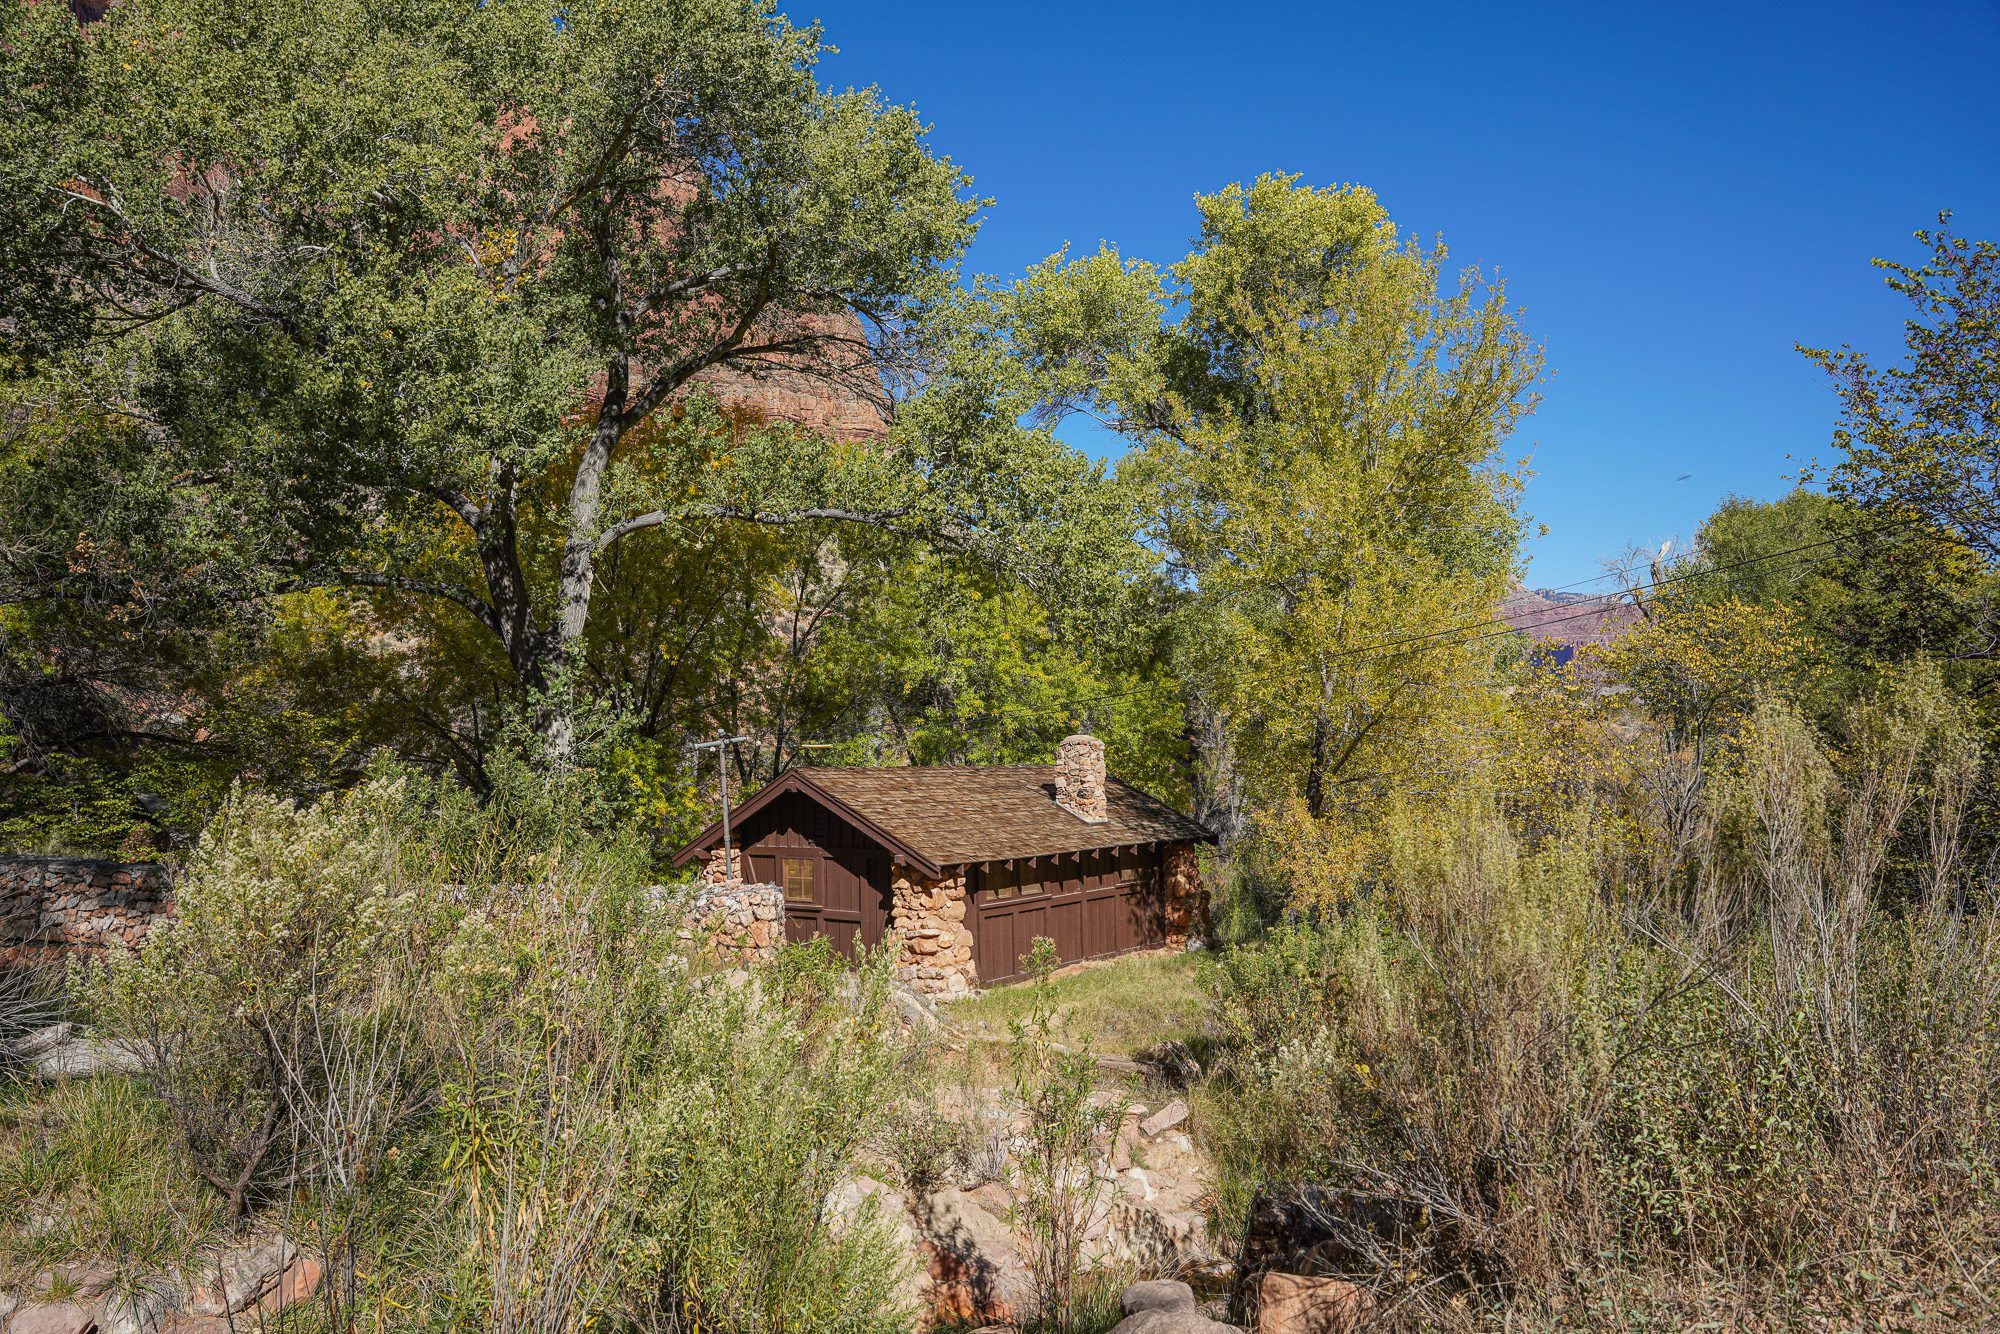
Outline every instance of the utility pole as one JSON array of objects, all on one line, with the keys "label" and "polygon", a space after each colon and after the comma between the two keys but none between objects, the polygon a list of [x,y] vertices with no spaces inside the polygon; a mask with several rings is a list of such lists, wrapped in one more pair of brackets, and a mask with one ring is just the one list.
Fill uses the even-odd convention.
[{"label": "utility pole", "polygon": [[712,749],[717,752],[723,840],[725,856],[725,883],[735,875],[730,836],[728,790],[726,756],[723,749],[732,744],[749,742],[751,738],[745,736],[719,737],[714,741],[690,744],[687,749],[697,752],[696,764],[698,780],[699,752]]}]

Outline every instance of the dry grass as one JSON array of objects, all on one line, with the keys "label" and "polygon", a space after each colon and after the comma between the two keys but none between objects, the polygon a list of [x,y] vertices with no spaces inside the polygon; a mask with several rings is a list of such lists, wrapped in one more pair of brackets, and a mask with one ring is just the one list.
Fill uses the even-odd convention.
[{"label": "dry grass", "polygon": [[185,1168],[163,1110],[131,1078],[102,1076],[51,1086],[9,1085],[0,1115],[9,1133],[0,1143],[0,1286],[33,1292],[35,1274],[85,1262],[110,1278],[113,1289],[139,1296],[157,1282],[162,1271],[185,1266],[221,1231],[224,1221],[219,1203]]}]

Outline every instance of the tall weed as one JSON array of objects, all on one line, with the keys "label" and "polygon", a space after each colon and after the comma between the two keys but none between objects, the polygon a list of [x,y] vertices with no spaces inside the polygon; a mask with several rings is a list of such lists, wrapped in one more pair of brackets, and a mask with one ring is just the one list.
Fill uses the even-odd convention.
[{"label": "tall weed", "polygon": [[823,950],[794,949],[760,981],[740,984],[678,938],[678,907],[646,885],[631,841],[577,832],[557,795],[509,798],[490,813],[415,775],[382,771],[356,791],[306,808],[236,793],[178,886],[178,919],[83,986],[108,1032],[142,1040],[150,1064],[139,1101],[172,1167],[164,1179],[206,1183],[197,1197],[222,1220],[273,1220],[327,1261],[316,1303],[285,1318],[338,1328],[854,1330],[905,1328],[910,1261],[873,1224],[833,1227],[828,1202],[858,1147],[910,1080],[887,1000],[887,958],[852,969]]},{"label": "tall weed", "polygon": [[[1838,738],[1824,738],[1780,701],[1762,700],[1740,730],[1732,768],[1706,785],[1708,807],[1687,825],[1688,864],[1643,875],[1658,835],[1627,821],[1644,804],[1612,791],[1575,804],[1559,826],[1541,802],[1529,830],[1510,820],[1507,792],[1476,772],[1446,807],[1395,811],[1381,823],[1381,873],[1344,913],[1313,918],[1218,960],[1208,977],[1223,1078],[1207,1092],[1226,1205],[1241,1209],[1256,1181],[1302,1176],[1420,1205],[1427,1222],[1372,1274],[1415,1317],[1462,1324],[1493,1301],[1509,1307],[1563,1292],[1604,1271],[1755,1275],[1778,1291],[1837,1279],[1859,1255],[1922,1277],[1939,1311],[1992,1316],[1980,1275],[2000,1261],[2000,1047],[2000,926],[1957,845],[1977,754],[1964,708],[1921,668],[1847,711]],[[1899,875],[1895,859],[1910,847],[1922,854]]]}]

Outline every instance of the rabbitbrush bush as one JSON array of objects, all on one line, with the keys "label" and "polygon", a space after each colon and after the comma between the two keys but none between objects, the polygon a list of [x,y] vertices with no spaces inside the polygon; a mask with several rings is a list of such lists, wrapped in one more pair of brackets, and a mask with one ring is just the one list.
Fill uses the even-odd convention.
[{"label": "rabbitbrush bush", "polygon": [[1531,841],[1511,827],[1501,795],[1470,782],[1445,809],[1410,810],[1386,820],[1379,880],[1347,913],[1277,930],[1266,943],[1225,956],[1209,973],[1226,1075],[1207,1091],[1224,1208],[1241,1209],[1258,1181],[1292,1176],[1401,1196],[1424,1205],[1426,1225],[1400,1242],[1360,1239],[1393,1318],[1455,1326],[1543,1318],[1568,1327],[1658,1318],[1672,1325],[1724,1289],[1768,1315],[1972,1327],[1998,1318],[1991,1279],[2000,1266],[2000,946],[1989,886],[1964,872],[1960,823],[1978,759],[1962,709],[1919,671],[1847,714],[1840,737],[1825,740],[1781,703],[1762,704],[1744,733],[1740,763],[1709,797],[1689,875],[1657,881],[1612,812],[1583,805],[1560,831]]},{"label": "rabbitbrush bush", "polygon": [[247,791],[234,795],[177,884],[177,918],[81,988],[106,1031],[143,1042],[150,1058],[145,1104],[172,1131],[170,1148],[226,1219],[275,1223],[326,1257],[328,1273],[307,1319],[333,1327],[518,1331],[735,1329],[868,1331],[906,1328],[910,1258],[889,1243],[879,1219],[832,1227],[827,1202],[866,1134],[912,1080],[886,1004],[887,957],[852,968],[823,950],[793,949],[763,982],[737,985],[678,939],[675,897],[650,889],[628,844],[591,837],[567,821],[562,795],[514,790],[477,807],[442,785],[385,770],[351,793],[302,808]]}]

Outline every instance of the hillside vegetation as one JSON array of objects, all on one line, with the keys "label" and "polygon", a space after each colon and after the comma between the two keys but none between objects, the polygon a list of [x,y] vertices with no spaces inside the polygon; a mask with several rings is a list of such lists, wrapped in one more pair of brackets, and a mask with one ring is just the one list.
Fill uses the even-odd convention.
[{"label": "hillside vegetation", "polygon": [[[1089,1334],[1129,1274],[1094,1212],[1119,1154],[1176,1162],[1174,1261],[1213,1287],[1260,1198],[1314,1201],[1330,1234],[1285,1260],[1368,1290],[1377,1328],[1495,1330],[2000,1326],[2000,246],[1956,235],[1948,218],[1879,266],[1911,308],[1899,359],[1859,349],[1799,349],[1832,380],[1826,467],[1775,498],[1727,497],[1690,541],[1615,555],[1581,604],[1522,595],[1528,475],[1520,438],[1544,388],[1544,354],[1492,275],[1459,265],[1361,184],[1236,180],[1195,196],[1185,255],[1060,252],[1006,279],[960,268],[990,200],[880,91],[817,83],[827,37],[767,0],[15,4],[0,12],[0,852],[168,862],[176,914],[140,948],[61,974],[0,973],[0,1290],[142,1324],[178,1300],[305,1330],[901,1330],[972,1319],[947,1262],[910,1233],[920,1201],[988,1188],[985,1238],[1019,1262],[1009,1319],[1048,1334]],[[683,927],[675,852],[714,816],[796,765],[1045,763],[1063,736],[1102,738],[1110,769],[1216,833],[1203,947],[1031,984],[935,1014],[884,960],[795,940],[769,968],[737,975]],[[37,1083],[28,1066],[72,1048],[110,1070]],[[1063,442],[1087,417],[1122,443],[1098,461]]]}]

